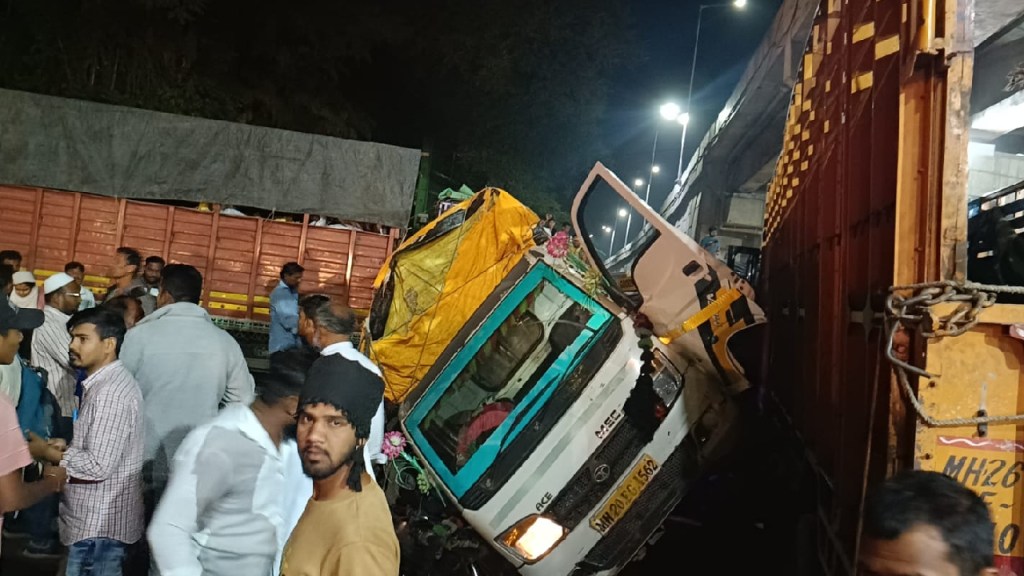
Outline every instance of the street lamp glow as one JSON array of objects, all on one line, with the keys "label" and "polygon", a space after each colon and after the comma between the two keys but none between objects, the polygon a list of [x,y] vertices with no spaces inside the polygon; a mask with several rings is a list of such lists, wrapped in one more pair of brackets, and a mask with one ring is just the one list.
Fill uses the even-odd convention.
[{"label": "street lamp glow", "polygon": [[740,8],[740,9],[744,8],[747,4],[747,0],[735,0],[733,4],[736,8]]},{"label": "street lamp glow", "polygon": [[665,104],[660,107],[660,113],[663,118],[670,121],[678,118],[681,111],[681,109],[677,104],[670,102]]},{"label": "street lamp glow", "polygon": [[626,217],[628,214],[627,210],[623,208],[622,208],[618,211],[618,215],[621,219],[622,218]]},{"label": "street lamp glow", "polygon": [[611,228],[603,224],[602,229],[605,233],[609,233],[611,232]]},{"label": "street lamp glow", "polygon": [[644,180],[638,178],[634,181],[634,185],[638,187],[643,186],[644,182]]},{"label": "street lamp glow", "polygon": [[652,165],[651,172],[654,174],[656,174],[660,172],[660,166],[656,165],[654,165],[653,167]]},{"label": "street lamp glow", "polygon": [[690,120],[690,116],[688,112],[684,112],[679,114],[676,120],[679,124],[683,126],[687,126]]}]

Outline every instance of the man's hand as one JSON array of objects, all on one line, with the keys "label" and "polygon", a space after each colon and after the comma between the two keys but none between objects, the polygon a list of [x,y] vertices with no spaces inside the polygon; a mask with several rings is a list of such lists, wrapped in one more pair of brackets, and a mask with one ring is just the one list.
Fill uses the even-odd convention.
[{"label": "man's hand", "polygon": [[59,463],[63,454],[63,450],[51,444],[47,441],[30,431],[27,430],[29,451],[32,457],[37,460],[54,464]]},{"label": "man's hand", "polygon": [[68,478],[66,469],[62,467],[45,464],[43,468],[43,480],[49,483],[53,492],[60,492],[67,483]]},{"label": "man's hand", "polygon": [[67,443],[65,439],[61,438],[52,438],[47,441],[48,446],[55,448],[61,452],[65,452],[67,449]]}]

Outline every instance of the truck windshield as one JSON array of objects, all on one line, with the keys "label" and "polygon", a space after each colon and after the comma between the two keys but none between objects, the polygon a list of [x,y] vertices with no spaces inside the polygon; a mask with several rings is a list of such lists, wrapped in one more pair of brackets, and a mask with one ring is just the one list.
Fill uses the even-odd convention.
[{"label": "truck windshield", "polygon": [[411,436],[418,441],[427,459],[456,495],[460,496],[484,473],[497,457],[545,405],[612,317],[608,312],[570,283],[545,266],[537,265],[509,294],[453,358],[411,413],[408,422]]}]

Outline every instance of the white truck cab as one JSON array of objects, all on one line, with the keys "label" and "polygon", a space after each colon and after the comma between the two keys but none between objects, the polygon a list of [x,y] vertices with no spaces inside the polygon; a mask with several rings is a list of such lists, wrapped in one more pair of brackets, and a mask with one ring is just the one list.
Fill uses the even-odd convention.
[{"label": "white truck cab", "polygon": [[[657,214],[600,163],[584,183],[572,206],[572,219],[583,250],[606,285],[599,294],[579,271],[547,258],[541,248],[528,252],[480,307],[401,406],[401,423],[413,449],[441,488],[475,530],[523,574],[551,576],[617,573],[657,529],[708,464],[729,450],[736,427],[736,410],[731,397],[750,384],[727,346],[732,335],[765,321],[748,285]],[[601,226],[618,224],[623,246],[614,245]],[[619,211],[626,210],[632,230],[624,230]]]}]

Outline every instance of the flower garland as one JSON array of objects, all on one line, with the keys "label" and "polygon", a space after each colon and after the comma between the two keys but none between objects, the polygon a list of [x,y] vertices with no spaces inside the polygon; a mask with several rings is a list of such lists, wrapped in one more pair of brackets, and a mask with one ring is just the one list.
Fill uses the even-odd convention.
[{"label": "flower garland", "polygon": [[406,450],[408,442],[404,435],[401,431],[396,430],[385,433],[381,451],[393,466],[398,483],[402,486],[401,477],[410,468],[416,472],[416,488],[423,494],[427,494],[432,486],[440,498],[441,494],[434,485],[417,459]]},{"label": "flower garland", "polygon": [[654,435],[667,413],[667,406],[653,388],[654,357],[653,346],[653,323],[643,314],[637,313],[633,319],[635,333],[638,338],[638,346],[641,350],[641,362],[640,373],[623,409],[625,415],[641,433],[641,437],[648,442],[652,440]]},{"label": "flower garland", "polygon": [[569,235],[564,231],[559,231],[553,235],[546,245],[546,248],[549,255],[555,258],[563,258],[568,254],[569,248]]}]

